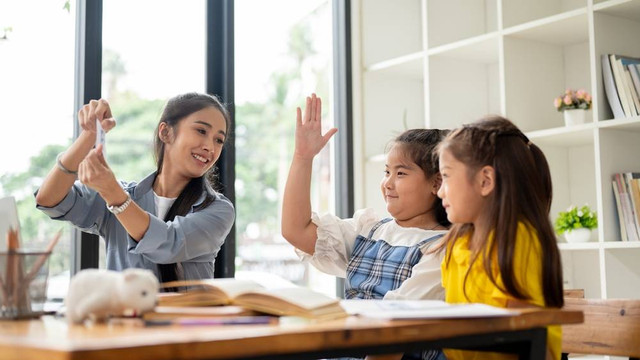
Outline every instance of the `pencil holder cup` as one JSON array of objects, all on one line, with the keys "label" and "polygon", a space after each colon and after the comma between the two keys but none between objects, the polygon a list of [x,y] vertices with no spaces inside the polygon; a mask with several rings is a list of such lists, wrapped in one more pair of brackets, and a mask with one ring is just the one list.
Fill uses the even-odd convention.
[{"label": "pencil holder cup", "polygon": [[38,316],[42,314],[47,294],[48,268],[48,259],[51,252],[18,250],[0,252],[0,319],[18,319]]}]

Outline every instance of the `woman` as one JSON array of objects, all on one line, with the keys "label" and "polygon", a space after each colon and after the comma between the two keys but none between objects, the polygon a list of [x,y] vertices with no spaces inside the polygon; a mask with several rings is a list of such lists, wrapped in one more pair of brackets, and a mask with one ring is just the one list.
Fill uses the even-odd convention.
[{"label": "woman", "polygon": [[106,240],[107,269],[120,270],[132,267],[151,269],[161,281],[213,278],[215,257],[231,228],[235,217],[233,205],[228,199],[212,190],[207,177],[220,155],[228,133],[230,115],[217,98],[205,94],[189,93],[171,98],[166,105],[155,132],[154,150],[158,169],[138,183],[117,181],[102,152],[102,144],[92,149],[95,141],[97,121],[106,133],[116,125],[107,100],[93,100],[79,111],[78,119],[82,132],[68,150],[58,156],[56,163],[36,193],[37,207],[53,219],[68,221],[84,231],[99,235]]}]

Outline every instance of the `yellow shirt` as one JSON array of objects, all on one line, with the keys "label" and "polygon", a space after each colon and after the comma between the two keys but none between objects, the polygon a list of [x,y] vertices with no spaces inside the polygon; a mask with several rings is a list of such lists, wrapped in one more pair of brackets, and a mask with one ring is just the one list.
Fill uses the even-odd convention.
[{"label": "yellow shirt", "polygon": [[[502,291],[492,283],[484,269],[482,254],[478,256],[469,272],[466,283],[466,297],[462,289],[472,255],[469,249],[469,235],[458,238],[453,247],[449,264],[447,265],[448,253],[444,258],[442,265],[442,284],[445,289],[445,301],[451,303],[482,303],[499,307],[506,307],[508,299],[514,299],[514,297]],[[516,243],[514,251],[514,272],[517,284],[529,295],[531,304],[544,307],[544,299],[542,287],[542,263],[540,246],[535,230],[529,232],[523,223],[519,223],[516,235]],[[514,359],[515,355],[493,353],[453,350],[445,350],[446,359]],[[555,359],[560,359],[561,345],[561,326],[549,326],[548,331],[547,343]],[[503,286],[497,262],[497,254],[491,267],[498,285]]]}]

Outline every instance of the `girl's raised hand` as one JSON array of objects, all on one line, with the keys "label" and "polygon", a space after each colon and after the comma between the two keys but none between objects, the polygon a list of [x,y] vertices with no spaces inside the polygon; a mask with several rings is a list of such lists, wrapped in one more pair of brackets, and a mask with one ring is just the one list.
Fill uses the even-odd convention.
[{"label": "girl's raised hand", "polygon": [[96,119],[99,120],[104,131],[107,132],[117,125],[114,119],[108,102],[104,99],[99,100],[92,100],[78,111],[78,119],[80,127],[84,130],[95,133],[96,131]]},{"label": "girl's raised hand", "polygon": [[117,190],[119,185],[113,173],[107,163],[102,152],[102,145],[98,145],[95,149],[91,150],[89,153],[79,165],[78,172],[78,179],[87,186],[95,190],[103,196],[113,190]]},{"label": "girl's raised hand", "polygon": [[306,97],[306,104],[303,116],[300,108],[297,108],[297,116],[295,138],[295,156],[307,159],[311,159],[320,152],[334,134],[338,131],[336,127],[327,131],[325,135],[320,134],[322,130],[321,113],[321,99],[314,94],[310,97]]}]

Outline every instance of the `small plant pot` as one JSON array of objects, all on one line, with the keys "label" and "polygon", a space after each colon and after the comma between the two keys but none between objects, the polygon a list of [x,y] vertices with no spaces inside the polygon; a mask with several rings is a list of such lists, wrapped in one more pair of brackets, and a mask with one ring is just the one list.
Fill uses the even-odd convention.
[{"label": "small plant pot", "polygon": [[571,126],[586,123],[586,111],[583,109],[568,109],[563,112],[566,127],[567,126]]},{"label": "small plant pot", "polygon": [[570,231],[564,232],[564,236],[568,243],[578,243],[587,242],[590,240],[591,236],[591,230],[586,228],[577,228],[579,229],[574,229]]}]

